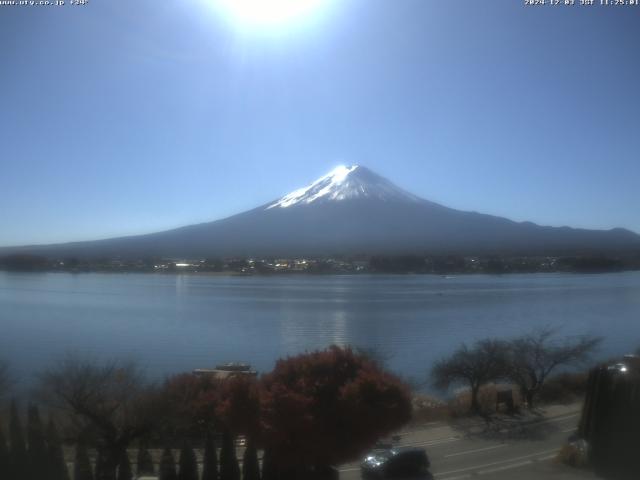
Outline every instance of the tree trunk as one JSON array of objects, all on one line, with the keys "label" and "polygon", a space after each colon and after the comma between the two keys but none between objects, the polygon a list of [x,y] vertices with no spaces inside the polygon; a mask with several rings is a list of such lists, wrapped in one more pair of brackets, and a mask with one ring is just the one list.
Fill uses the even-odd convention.
[{"label": "tree trunk", "polygon": [[273,455],[271,451],[267,447],[263,453],[262,467],[261,472],[261,480],[278,480],[279,478],[278,471],[273,459]]},{"label": "tree trunk", "polygon": [[125,451],[119,463],[117,471],[117,480],[133,480],[133,475],[130,460],[128,455],[126,451]]},{"label": "tree trunk", "polygon": [[244,455],[243,460],[243,474],[242,476],[243,480],[260,480],[260,475],[259,464],[257,455],[257,451],[254,443],[252,439],[249,439]]},{"label": "tree trunk", "polygon": [[191,446],[185,441],[180,452],[179,464],[178,480],[198,480],[198,465],[195,453]]},{"label": "tree trunk", "polygon": [[219,471],[220,480],[240,480],[240,471],[236,455],[236,451],[234,439],[229,430],[224,430],[223,435],[222,446],[220,454],[220,473]]},{"label": "tree trunk", "polygon": [[480,406],[478,400],[479,386],[472,386],[471,391],[471,411],[474,413],[481,413],[480,410]]},{"label": "tree trunk", "polygon": [[218,480],[218,465],[216,447],[213,433],[208,433],[206,438],[203,461],[203,465],[202,480]]},{"label": "tree trunk", "polygon": [[177,475],[174,458],[172,452],[169,448],[165,448],[162,455],[160,462],[159,469],[159,480],[177,480]]},{"label": "tree trunk", "polygon": [[117,476],[117,469],[121,455],[108,448],[102,448],[98,450],[98,455],[96,460],[95,475],[96,480],[116,480]]},{"label": "tree trunk", "polygon": [[534,389],[528,389],[526,392],[525,397],[527,404],[528,409],[533,409],[534,405],[535,391]]},{"label": "tree trunk", "polygon": [[137,460],[137,476],[155,476],[155,470],[153,460],[149,452],[146,447],[140,446],[138,451]]},{"label": "tree trunk", "polygon": [[74,480],[93,480],[94,477],[89,457],[85,446],[80,443],[77,443],[76,448],[73,475]]},{"label": "tree trunk", "polygon": [[127,453],[126,446],[119,442],[115,442],[117,443],[104,445],[98,448],[98,452],[95,469],[95,476],[96,480],[117,480],[117,469],[122,459]]}]

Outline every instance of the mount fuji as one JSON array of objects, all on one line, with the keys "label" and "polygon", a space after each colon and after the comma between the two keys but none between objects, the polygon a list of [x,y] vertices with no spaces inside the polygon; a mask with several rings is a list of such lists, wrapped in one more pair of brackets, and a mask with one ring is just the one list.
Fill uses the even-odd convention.
[{"label": "mount fuji", "polygon": [[17,247],[0,249],[0,255],[19,252],[55,257],[74,256],[84,258],[106,257],[133,258],[162,257],[176,258],[302,256],[324,256],[346,254],[466,254],[568,255],[640,251],[640,236],[626,229],[594,230],[541,226],[528,222],[515,222],[504,218],[473,212],[455,210],[421,198],[408,192],[363,166],[340,166],[307,186],[257,208],[224,219],[151,234],[94,241],[41,246]]}]

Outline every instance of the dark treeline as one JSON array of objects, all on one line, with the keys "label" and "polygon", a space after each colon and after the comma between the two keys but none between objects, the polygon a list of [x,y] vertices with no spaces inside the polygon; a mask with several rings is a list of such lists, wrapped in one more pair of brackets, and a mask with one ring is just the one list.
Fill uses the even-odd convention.
[{"label": "dark treeline", "polygon": [[0,478],[23,480],[69,480],[69,474],[63,452],[63,445],[59,435],[57,426],[51,418],[46,424],[41,418],[38,407],[32,404],[28,406],[25,425],[16,402],[12,402],[10,410],[8,425],[8,436],[5,436],[2,425],[0,425]]},{"label": "dark treeline", "polygon": [[51,259],[36,255],[22,254],[9,255],[0,258],[0,269],[25,272],[44,271],[79,272],[163,272],[167,273],[184,272],[210,272],[248,274],[293,274],[297,273],[320,274],[352,273],[417,274],[456,274],[473,273],[496,274],[554,272],[596,273],[640,270],[640,253],[622,256],[594,255],[550,257],[546,256],[469,256],[449,255],[443,256],[421,255],[337,256],[330,258],[267,258],[263,259],[247,258],[213,258],[193,260],[180,260],[160,258],[147,258],[128,260],[107,258],[87,259],[75,258]]},{"label": "dark treeline", "polygon": [[[72,469],[74,480],[128,480],[144,474],[159,475],[160,480],[315,480],[336,478],[333,466],[357,459],[380,438],[403,426],[411,418],[411,395],[408,387],[368,355],[349,348],[332,347],[279,360],[273,371],[258,377],[244,373],[221,377],[211,374],[177,373],[157,385],[148,381],[135,364],[117,361],[101,362],[70,356],[41,373],[32,397],[57,417],[45,427],[35,406],[30,405],[25,419],[16,403],[12,403],[8,419],[0,419],[0,478],[16,480],[67,480]],[[70,469],[64,461],[63,445],[67,453]]]}]

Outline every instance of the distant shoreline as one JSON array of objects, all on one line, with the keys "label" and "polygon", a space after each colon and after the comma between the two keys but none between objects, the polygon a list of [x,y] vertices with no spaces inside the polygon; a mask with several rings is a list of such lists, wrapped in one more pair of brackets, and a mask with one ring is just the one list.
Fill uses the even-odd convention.
[{"label": "distant shoreline", "polygon": [[54,259],[36,255],[18,254],[0,257],[0,270],[17,271],[43,271],[52,272],[63,271],[75,273],[92,272],[137,273],[178,273],[201,274],[216,276],[292,275],[395,274],[429,274],[438,275],[471,274],[548,273],[555,272],[582,273],[605,273],[640,270],[640,252],[623,256],[588,255],[546,256],[517,256],[497,255],[475,256],[447,255],[433,256],[413,254],[399,255],[311,257],[186,258],[149,257],[133,259],[112,258],[90,259],[74,257]]},{"label": "distant shoreline", "polygon": [[375,272],[371,271],[361,272],[324,272],[320,273],[304,272],[247,273],[228,271],[219,272],[195,271],[179,271],[163,272],[139,270],[66,270],[56,269],[34,270],[17,270],[0,268],[0,272],[11,273],[32,273],[36,274],[51,273],[82,275],[83,274],[132,274],[166,276],[184,276],[182,275],[209,277],[260,277],[264,278],[273,277],[295,277],[299,276],[310,277],[351,276],[424,276],[443,277],[466,276],[478,276],[482,275],[491,276],[526,275],[549,274],[594,275],[620,273],[639,272],[640,268],[631,268],[619,270],[602,270],[592,271],[568,270],[516,272],[512,271],[506,272],[486,272],[482,271],[470,272],[448,272],[444,273],[426,272]]}]

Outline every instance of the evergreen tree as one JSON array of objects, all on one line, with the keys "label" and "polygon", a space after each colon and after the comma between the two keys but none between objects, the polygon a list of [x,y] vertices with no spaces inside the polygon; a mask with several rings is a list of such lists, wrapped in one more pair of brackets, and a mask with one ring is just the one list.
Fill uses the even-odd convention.
[{"label": "evergreen tree", "polygon": [[277,469],[274,462],[272,453],[269,449],[265,449],[263,454],[262,467],[262,471],[261,480],[278,480],[278,476]]},{"label": "evergreen tree", "polygon": [[226,428],[223,434],[221,453],[220,451],[220,480],[240,480],[240,471],[236,455],[236,451],[233,438],[230,432]]},{"label": "evergreen tree", "polygon": [[53,419],[50,418],[48,424],[46,432],[47,452],[47,462],[50,473],[49,476],[52,480],[69,480],[69,475],[66,462],[64,456],[62,445]]},{"label": "evergreen tree", "polygon": [[76,447],[74,467],[74,480],[93,480],[94,478],[90,461],[87,450],[83,444],[79,443]]},{"label": "evergreen tree", "polygon": [[213,434],[208,434],[205,443],[203,465],[202,480],[218,480],[218,465],[216,448],[215,443],[215,439]]},{"label": "evergreen tree", "polygon": [[94,469],[94,476],[95,480],[106,480],[105,477],[107,473],[106,469],[105,460],[105,456],[99,447],[97,448]]},{"label": "evergreen tree", "polygon": [[27,452],[28,462],[28,478],[35,480],[39,480],[48,476],[49,473],[47,453],[47,447],[45,439],[44,430],[37,406],[30,404],[28,408],[27,423],[27,438],[28,448]]},{"label": "evergreen tree", "polygon": [[178,480],[174,458],[172,452],[168,447],[163,452],[160,460],[159,471],[159,480]]},{"label": "evergreen tree", "polygon": [[22,427],[19,416],[18,409],[16,402],[12,400],[10,415],[9,437],[10,441],[10,478],[20,479],[27,478],[28,473],[27,466],[28,466],[27,453]]},{"label": "evergreen tree", "polygon": [[9,451],[1,425],[0,426],[0,478],[9,478],[10,473],[9,468],[10,464],[9,463],[10,456],[9,455]]},{"label": "evergreen tree", "polygon": [[198,470],[197,459],[194,451],[189,444],[185,442],[180,452],[178,480],[198,480]]},{"label": "evergreen tree", "polygon": [[140,446],[137,455],[137,467],[136,471],[138,476],[151,476],[155,475],[155,470],[153,460],[151,455],[149,451],[144,447]]},{"label": "evergreen tree", "polygon": [[259,464],[257,454],[257,450],[253,441],[250,440],[244,453],[243,460],[243,480],[260,480],[260,475]]},{"label": "evergreen tree", "polygon": [[118,466],[117,473],[117,480],[133,480],[133,475],[130,460],[126,449],[123,455]]}]

